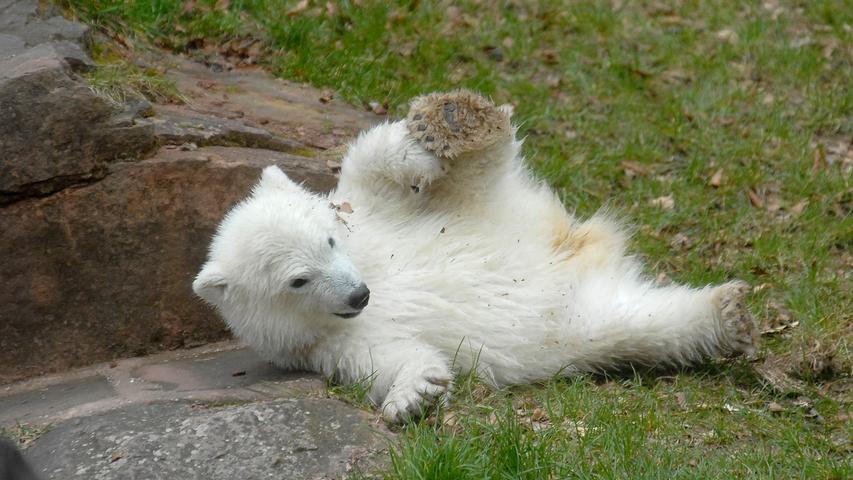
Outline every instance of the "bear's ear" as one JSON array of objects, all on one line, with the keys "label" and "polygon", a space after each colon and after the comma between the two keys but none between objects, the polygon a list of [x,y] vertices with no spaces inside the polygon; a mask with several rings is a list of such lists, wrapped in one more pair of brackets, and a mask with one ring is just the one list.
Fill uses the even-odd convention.
[{"label": "bear's ear", "polygon": [[295,183],[276,165],[272,165],[264,168],[262,172],[261,177],[255,189],[260,189],[275,188],[287,190],[294,189],[299,189],[299,186]]},{"label": "bear's ear", "polygon": [[217,265],[208,262],[197,276],[192,286],[195,293],[201,298],[207,302],[214,305],[218,305],[221,300],[228,285],[227,279],[224,273]]}]

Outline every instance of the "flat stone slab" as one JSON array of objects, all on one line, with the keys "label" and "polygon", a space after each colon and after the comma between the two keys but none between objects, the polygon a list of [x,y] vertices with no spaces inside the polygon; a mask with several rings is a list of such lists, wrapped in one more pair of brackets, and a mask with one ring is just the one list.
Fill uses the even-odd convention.
[{"label": "flat stone slab", "polygon": [[128,406],[82,419],[68,421],[56,426],[37,441],[24,454],[46,479],[203,479],[208,480],[277,478],[293,479],[338,478],[379,451],[385,442],[368,425],[366,415],[340,402],[327,399],[286,399],[232,406],[199,408],[183,401]]},{"label": "flat stone slab", "polygon": [[0,387],[0,428],[20,424],[43,425],[106,411],[126,405],[168,400],[191,400],[204,403],[216,402],[251,401],[324,395],[325,383],[319,376],[302,372],[292,372],[279,369],[259,357],[255,353],[233,341],[225,341],[194,349],[168,352],[144,357],[126,359],[7,385]]},{"label": "flat stone slab", "polygon": [[390,434],[373,414],[326,397],[324,381],[318,375],[280,370],[236,342],[227,341],[192,349],[122,360],[0,387],[0,426],[13,433],[23,425],[26,432],[46,432],[28,443],[24,455],[43,478],[130,479],[181,479],[284,478],[288,479],[339,478],[353,468],[371,469],[384,459],[383,452]]}]

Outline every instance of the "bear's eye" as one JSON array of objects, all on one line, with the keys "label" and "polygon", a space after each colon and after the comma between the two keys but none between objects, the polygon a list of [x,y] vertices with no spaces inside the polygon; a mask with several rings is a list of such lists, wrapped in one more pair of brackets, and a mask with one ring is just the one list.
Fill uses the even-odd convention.
[{"label": "bear's eye", "polygon": [[299,278],[291,281],[290,286],[293,288],[299,288],[303,286],[309,282],[309,279]]},{"label": "bear's eye", "polygon": [[335,244],[335,242],[333,238],[329,237],[328,240],[328,244],[329,242],[330,247],[334,248]]}]

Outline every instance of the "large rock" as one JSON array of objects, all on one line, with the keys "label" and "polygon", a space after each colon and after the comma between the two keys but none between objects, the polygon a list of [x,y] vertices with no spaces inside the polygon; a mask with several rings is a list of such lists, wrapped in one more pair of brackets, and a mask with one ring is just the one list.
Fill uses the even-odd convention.
[{"label": "large rock", "polygon": [[211,480],[279,478],[297,480],[302,479],[341,478],[358,462],[382,447],[382,439],[373,433],[365,414],[337,401],[325,399],[288,399],[208,409],[193,409],[190,403],[173,402],[136,405],[56,426],[36,442],[25,454],[47,479],[150,480],[164,479]]},{"label": "large rock", "polygon": [[0,61],[0,143],[0,205],[26,197],[49,194],[71,185],[104,177],[110,163],[119,159],[136,158],[153,149],[156,144],[153,125],[137,125],[132,117],[121,115],[119,110],[95,94],[73,70],[91,67],[91,61],[79,47],[70,42],[53,42],[35,46],[21,53]]},{"label": "large rock", "polygon": [[381,118],[354,108],[315,89],[279,80],[258,69],[216,70],[170,54],[151,53],[155,66],[169,65],[168,75],[190,101],[183,105],[151,105],[142,100],[118,107],[94,94],[79,73],[95,67],[86,52],[91,36],[88,27],[62,18],[51,4],[34,0],[0,0],[0,280],[0,382],[123,356],[129,356],[222,338],[226,333],[222,323],[190,293],[190,282],[202,264],[212,231],[229,205],[245,195],[262,167],[275,162],[315,189],[326,190],[335,182],[324,151],[340,145]]},{"label": "large rock", "polygon": [[225,325],[191,292],[191,281],[203,262],[213,229],[230,206],[247,194],[263,166],[277,164],[295,179],[320,192],[332,188],[336,179],[323,162],[273,151],[241,148],[209,147],[191,151],[165,148],[149,160],[112,165],[108,176],[97,182],[77,188],[69,188],[45,198],[27,199],[0,208],[0,244],[3,254],[0,271],[4,284],[0,296],[0,382],[105,360],[226,337]]}]

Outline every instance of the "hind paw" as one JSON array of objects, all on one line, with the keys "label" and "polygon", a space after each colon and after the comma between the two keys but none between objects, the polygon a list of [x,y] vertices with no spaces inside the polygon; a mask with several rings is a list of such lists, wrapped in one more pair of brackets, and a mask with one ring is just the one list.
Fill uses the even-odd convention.
[{"label": "hind paw", "polygon": [[720,286],[716,288],[714,300],[719,312],[719,318],[722,329],[722,347],[733,356],[744,354],[748,356],[754,355],[758,348],[760,335],[756,321],[748,309],[746,299],[751,289],[746,282],[736,280]]}]

